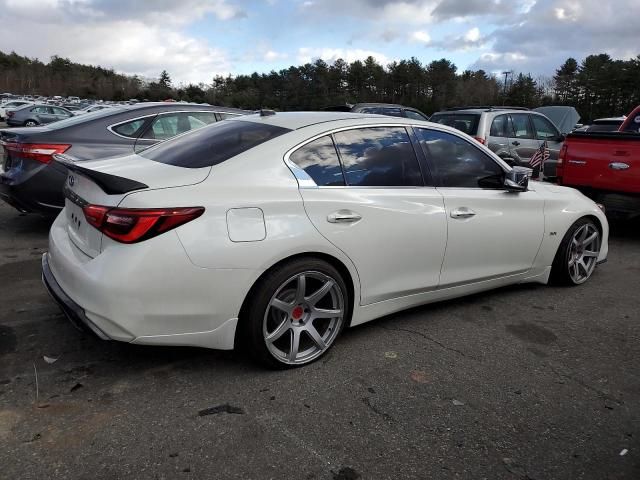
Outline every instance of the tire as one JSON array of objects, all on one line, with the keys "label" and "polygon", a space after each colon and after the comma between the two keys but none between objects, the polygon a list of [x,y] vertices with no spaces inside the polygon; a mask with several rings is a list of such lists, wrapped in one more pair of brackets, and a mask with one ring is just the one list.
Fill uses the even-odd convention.
[{"label": "tire", "polygon": [[33,120],[30,119],[30,120],[25,121],[24,124],[25,127],[32,127],[37,126],[39,125],[37,121]]},{"label": "tire", "polygon": [[585,283],[591,276],[595,270],[602,242],[600,230],[594,221],[588,218],[581,218],[571,225],[560,244],[552,265],[550,280],[553,284],[574,286]]},{"label": "tire", "polygon": [[240,321],[240,333],[243,346],[256,361],[271,368],[280,369],[298,367],[318,360],[329,350],[349,319],[350,296],[343,278],[333,266],[322,260],[314,258],[300,258],[284,264],[267,273],[248,294]]}]

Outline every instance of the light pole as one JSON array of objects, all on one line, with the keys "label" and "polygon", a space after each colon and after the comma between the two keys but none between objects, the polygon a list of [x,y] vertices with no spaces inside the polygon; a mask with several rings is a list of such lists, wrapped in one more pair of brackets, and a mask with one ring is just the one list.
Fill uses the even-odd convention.
[{"label": "light pole", "polygon": [[504,88],[503,105],[504,105],[506,98],[507,92],[507,88],[508,76],[513,74],[513,71],[503,71],[502,73],[505,77],[504,84]]}]

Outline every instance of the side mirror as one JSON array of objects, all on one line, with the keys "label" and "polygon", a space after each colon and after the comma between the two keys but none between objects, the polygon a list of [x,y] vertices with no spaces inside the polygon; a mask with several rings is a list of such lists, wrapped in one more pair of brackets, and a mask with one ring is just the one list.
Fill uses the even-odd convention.
[{"label": "side mirror", "polygon": [[502,160],[510,166],[512,167],[517,164],[516,163],[515,159],[511,157],[501,157]]},{"label": "side mirror", "polygon": [[508,172],[506,176],[503,183],[506,190],[514,192],[523,192],[528,190],[528,186],[529,178],[531,174],[532,170],[528,168],[522,167],[517,167]]},{"label": "side mirror", "polygon": [[566,138],[566,134],[561,134],[554,139],[558,142],[564,142],[564,141]]}]

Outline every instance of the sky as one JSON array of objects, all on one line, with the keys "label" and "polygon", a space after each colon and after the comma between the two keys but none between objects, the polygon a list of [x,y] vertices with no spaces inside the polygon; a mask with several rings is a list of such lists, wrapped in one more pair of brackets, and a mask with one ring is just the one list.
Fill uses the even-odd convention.
[{"label": "sky", "polygon": [[640,0],[276,0],[0,0],[0,51],[9,51],[46,61],[53,55],[65,56],[75,62],[103,66],[124,73],[154,79],[166,68],[175,84],[210,83],[214,75],[264,73],[310,62],[320,58],[330,63],[338,58],[351,62],[371,55],[384,65],[393,61],[415,57],[425,64],[445,57],[456,64],[459,71],[481,68],[493,74],[508,70],[549,77],[569,56],[581,60],[589,54],[606,52],[615,58],[626,59],[640,55],[640,30],[636,24],[640,14]]}]

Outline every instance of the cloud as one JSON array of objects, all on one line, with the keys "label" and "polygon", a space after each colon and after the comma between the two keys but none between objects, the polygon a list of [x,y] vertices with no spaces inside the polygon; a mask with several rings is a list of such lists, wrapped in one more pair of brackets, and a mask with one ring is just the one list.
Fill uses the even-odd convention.
[{"label": "cloud", "polygon": [[488,37],[482,35],[478,27],[473,27],[461,35],[453,36],[446,36],[439,40],[432,42],[431,46],[440,48],[440,49],[448,51],[468,51],[485,47],[489,41]]},{"label": "cloud", "polygon": [[331,63],[338,59],[342,59],[349,63],[359,60],[364,60],[370,56],[376,59],[377,62],[383,65],[387,65],[390,61],[388,57],[378,52],[368,50],[358,49],[328,48],[308,48],[304,47],[298,49],[298,62],[302,64],[307,63],[311,63],[317,59],[321,59],[329,63]]},{"label": "cloud", "polygon": [[524,2],[513,0],[442,0],[432,12],[433,16],[439,20],[494,15],[499,15],[503,16],[515,14],[522,7]]},{"label": "cloud", "polygon": [[528,12],[517,15],[494,31],[488,38],[492,42],[491,51],[478,58],[472,67],[496,70],[515,70],[550,75],[570,56],[580,59],[594,53],[607,53],[616,58],[629,58],[640,54],[640,34],[636,22],[629,20],[640,18],[640,3],[636,0],[618,0],[614,2],[604,2],[600,0],[540,0],[531,6]]},{"label": "cloud", "polygon": [[431,38],[429,34],[425,31],[414,31],[410,36],[411,41],[420,43],[427,44],[431,43]]},{"label": "cloud", "polygon": [[263,56],[263,60],[267,62],[273,62],[286,59],[288,56],[286,53],[278,52],[271,50],[269,50],[265,52]]},{"label": "cloud", "polygon": [[[116,0],[112,1],[100,0],[0,0],[0,11],[3,19],[0,31],[0,45],[3,51],[13,50],[27,56],[41,58],[44,62],[52,55],[67,57],[75,62],[92,64],[114,69],[119,72],[155,79],[164,68],[169,72],[175,84],[208,81],[216,74],[226,75],[234,70],[228,54],[224,50],[210,46],[206,41],[192,37],[182,32],[179,26],[211,13],[221,20],[230,20],[242,14],[242,10],[230,5],[224,0],[184,0],[180,2],[159,0],[153,2]],[[35,21],[37,36],[25,35],[21,33],[34,30]]]}]

